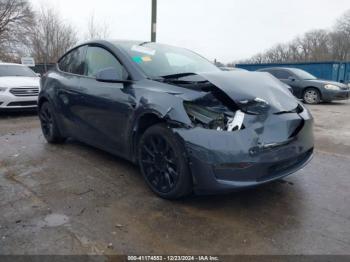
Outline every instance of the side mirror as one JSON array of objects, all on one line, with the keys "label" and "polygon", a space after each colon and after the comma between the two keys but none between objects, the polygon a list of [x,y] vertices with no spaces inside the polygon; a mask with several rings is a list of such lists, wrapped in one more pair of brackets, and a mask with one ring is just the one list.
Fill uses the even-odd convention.
[{"label": "side mirror", "polygon": [[127,80],[123,80],[122,77],[117,69],[110,67],[111,68],[106,68],[101,70],[97,72],[96,76],[96,80],[100,82],[119,83],[127,83],[131,81]]},{"label": "side mirror", "polygon": [[41,77],[41,74],[39,73],[34,73],[38,76],[36,77]]},{"label": "side mirror", "polygon": [[289,76],[288,79],[289,80],[293,82],[297,81],[296,80],[296,78],[292,76]]}]

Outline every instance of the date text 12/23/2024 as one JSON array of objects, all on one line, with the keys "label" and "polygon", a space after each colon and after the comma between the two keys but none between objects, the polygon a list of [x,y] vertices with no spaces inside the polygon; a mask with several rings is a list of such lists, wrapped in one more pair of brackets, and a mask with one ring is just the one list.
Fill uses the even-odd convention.
[{"label": "date text 12/23/2024", "polygon": [[220,261],[219,257],[215,256],[128,256],[127,259],[127,261],[213,261],[217,262]]}]

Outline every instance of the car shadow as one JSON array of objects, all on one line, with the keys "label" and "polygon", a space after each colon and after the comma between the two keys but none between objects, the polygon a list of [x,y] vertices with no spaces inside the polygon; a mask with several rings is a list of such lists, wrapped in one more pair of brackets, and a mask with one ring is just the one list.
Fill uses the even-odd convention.
[{"label": "car shadow", "polygon": [[[218,208],[222,206],[230,205],[232,207],[245,207],[255,205],[259,205],[273,201],[273,199],[277,197],[280,199],[284,197],[288,198],[295,185],[286,178],[255,187],[234,191],[227,193],[219,193],[204,195],[198,195],[194,193],[184,198],[170,202],[187,206],[191,206],[199,208],[207,208],[211,207]],[[131,171],[130,173],[136,174],[131,178],[134,179],[139,180],[140,185],[145,186],[144,179],[137,165],[121,157],[112,154],[79,141],[71,138],[66,141],[66,145],[70,146],[80,151],[83,151],[93,155],[93,158],[111,163],[113,163],[112,166],[118,165]],[[150,189],[148,194],[153,195]]]},{"label": "car shadow", "polygon": [[293,183],[282,179],[255,187],[238,190],[230,192],[230,193],[206,195],[196,195],[194,194],[186,200],[185,199],[186,204],[192,205],[196,205],[204,207],[213,203],[218,207],[222,204],[225,205],[229,203],[239,207],[255,205],[260,205],[264,203],[269,202],[278,196],[280,198],[286,197],[291,193],[284,190],[291,190],[294,185]]},{"label": "car shadow", "polygon": [[305,195],[305,191],[302,185],[289,182],[290,178],[287,180],[282,180],[269,183],[261,186],[227,194],[222,194],[202,196],[193,196],[182,200],[175,206],[179,209],[185,209],[192,217],[196,214],[200,214],[199,216],[209,217],[214,216],[219,225],[221,221],[234,221],[233,223],[240,227],[259,230],[267,226],[269,227],[269,233],[271,237],[282,234],[289,227],[293,227],[299,223],[301,217],[306,211],[306,205],[301,201]]},{"label": "car shadow", "polygon": [[337,106],[335,105],[342,106],[348,105],[350,104],[350,100],[343,100],[345,101],[341,100],[343,101],[338,101],[326,102],[322,102],[321,105],[322,105]]},{"label": "car shadow", "polygon": [[[138,171],[138,166],[131,162],[123,158],[103,150],[72,138],[68,138],[65,142],[65,145],[69,146],[81,152],[85,152],[90,155],[94,158],[98,158],[98,160],[114,163],[114,165],[120,165],[124,167],[124,168],[128,168],[134,171]],[[142,180],[142,177],[140,173],[140,177]]]},{"label": "car shadow", "polygon": [[[108,179],[119,179],[117,172],[111,172],[111,170],[118,170],[125,175],[123,179],[131,187],[119,188],[116,190],[121,194],[127,196],[131,200],[139,201],[139,195],[143,196],[141,202],[137,202],[141,210],[155,210],[161,213],[164,221],[172,216],[176,209],[176,214],[182,214],[179,219],[193,218],[197,214],[219,214],[224,219],[229,218],[236,219],[249,220],[251,224],[256,218],[260,221],[278,220],[282,223],[287,223],[288,217],[299,217],[304,211],[303,205],[300,201],[305,193],[302,185],[298,183],[290,182],[295,180],[288,178],[276,181],[256,187],[224,194],[200,195],[193,194],[187,197],[177,200],[168,200],[162,199],[155,195],[147,186],[142,175],[139,170],[138,166],[122,158],[70,138],[66,143],[70,151],[92,161],[97,165],[103,166],[107,172],[102,176]],[[101,173],[99,177],[101,180]]]}]

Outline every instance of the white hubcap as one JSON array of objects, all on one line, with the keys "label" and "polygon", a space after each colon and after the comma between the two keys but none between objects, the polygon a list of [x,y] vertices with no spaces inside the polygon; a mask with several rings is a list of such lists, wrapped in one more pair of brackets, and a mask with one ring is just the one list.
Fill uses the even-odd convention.
[{"label": "white hubcap", "polygon": [[319,99],[318,93],[314,90],[310,90],[305,93],[305,101],[308,103],[318,103]]}]

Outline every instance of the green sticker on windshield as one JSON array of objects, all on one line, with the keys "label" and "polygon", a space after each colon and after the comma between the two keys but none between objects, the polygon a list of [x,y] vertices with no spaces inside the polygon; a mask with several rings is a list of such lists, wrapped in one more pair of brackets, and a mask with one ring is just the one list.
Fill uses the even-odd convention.
[{"label": "green sticker on windshield", "polygon": [[136,56],[132,58],[133,61],[137,63],[142,63],[143,61],[142,57],[138,56]]}]

